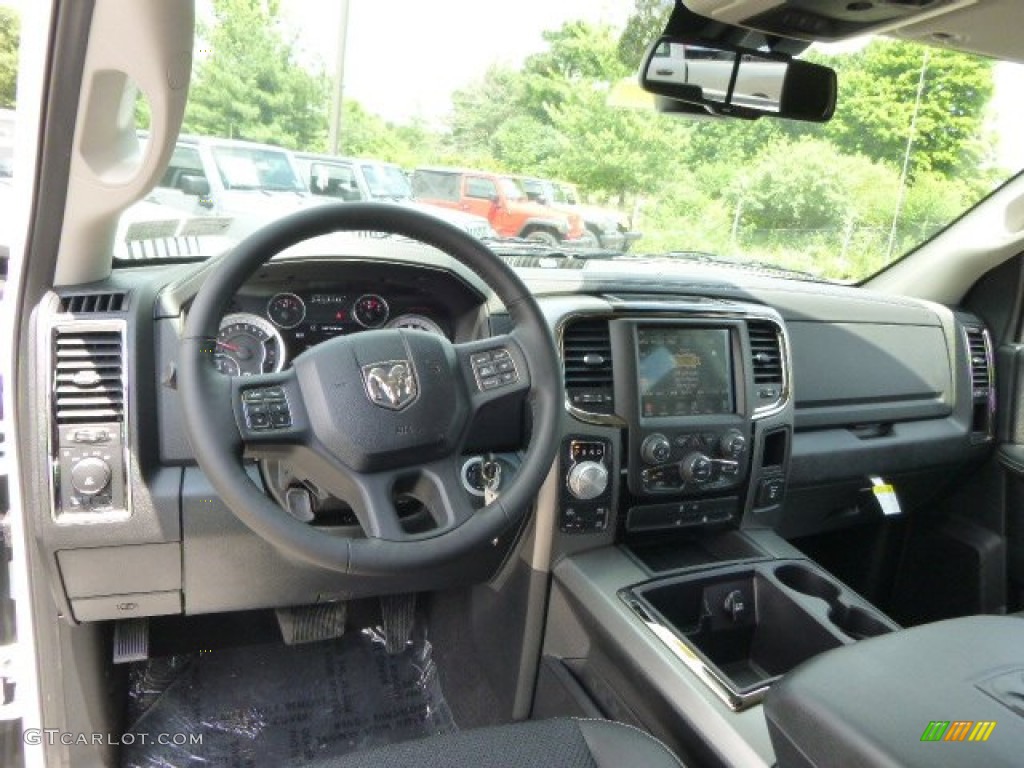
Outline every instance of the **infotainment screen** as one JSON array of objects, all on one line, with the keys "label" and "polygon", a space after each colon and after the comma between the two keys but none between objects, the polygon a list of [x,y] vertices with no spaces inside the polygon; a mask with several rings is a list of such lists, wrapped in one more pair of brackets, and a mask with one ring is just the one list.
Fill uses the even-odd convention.
[{"label": "infotainment screen", "polygon": [[638,381],[641,415],[648,418],[725,414],[734,412],[729,330],[686,327],[650,327],[639,326],[637,330],[638,364]]}]

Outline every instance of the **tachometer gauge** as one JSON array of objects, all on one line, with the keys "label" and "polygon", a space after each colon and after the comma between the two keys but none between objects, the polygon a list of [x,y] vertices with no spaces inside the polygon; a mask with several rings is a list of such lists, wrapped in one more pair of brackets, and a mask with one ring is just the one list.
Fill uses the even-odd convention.
[{"label": "tachometer gauge", "polygon": [[302,299],[293,293],[278,293],[269,300],[267,307],[267,313],[273,323],[281,328],[288,329],[294,328],[302,322],[306,314],[306,306]]},{"label": "tachometer gauge", "polygon": [[442,336],[447,336],[440,326],[432,320],[420,314],[408,313],[399,316],[393,319],[387,326],[389,328],[397,328],[419,330]]},{"label": "tachometer gauge", "polygon": [[387,303],[381,296],[374,294],[365,294],[357,299],[352,308],[353,317],[358,323],[368,329],[379,328],[387,322],[390,310]]},{"label": "tachometer gauge", "polygon": [[247,313],[233,313],[225,316],[221,322],[216,342],[215,364],[222,373],[242,376],[279,371],[283,367],[285,349],[282,337],[273,325],[260,317]]}]

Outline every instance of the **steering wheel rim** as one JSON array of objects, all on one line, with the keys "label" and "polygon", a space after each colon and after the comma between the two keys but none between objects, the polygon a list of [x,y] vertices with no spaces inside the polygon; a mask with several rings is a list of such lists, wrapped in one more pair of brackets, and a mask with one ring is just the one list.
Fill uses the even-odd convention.
[{"label": "steering wheel rim", "polygon": [[[247,527],[287,555],[343,574],[391,576],[439,566],[479,547],[493,545],[517,530],[547,475],[555,455],[559,414],[563,397],[558,356],[544,314],[520,278],[479,240],[435,217],[402,206],[380,203],[343,203],[318,206],[281,218],[253,233],[218,260],[206,278],[188,312],[180,347],[178,382],[186,430],[198,463],[223,502]],[[379,231],[405,236],[440,249],[477,274],[503,302],[513,321],[513,332],[472,343],[455,344],[413,331],[370,331],[332,339],[302,353],[285,372],[252,377],[225,377],[212,365],[219,320],[232,297],[257,268],[288,247],[317,236],[344,231]],[[309,461],[310,466],[326,463],[340,476],[337,487],[354,487],[356,495],[381,492],[381,487],[362,480],[387,476],[390,482],[403,471],[426,473],[444,499],[446,525],[433,534],[402,537],[386,524],[374,533],[360,516],[366,539],[330,535],[295,519],[264,493],[245,470],[243,460],[255,450],[266,456],[282,456],[291,451],[312,452],[325,462]],[[354,385],[338,391],[340,359],[351,357],[359,363],[376,345],[405,351],[425,401],[408,409],[420,409],[422,418],[441,410],[426,401],[440,393],[451,400],[452,421],[462,417],[464,423],[448,425],[447,440],[421,429],[428,447],[414,447],[428,457],[447,452],[451,463],[428,461],[414,467],[378,467],[409,453],[407,445],[396,453],[364,454],[322,423],[332,412],[335,391],[355,409]],[[457,507],[466,494],[448,470],[457,463],[471,421],[484,406],[515,396],[524,397],[532,416],[530,439],[515,477],[495,501],[469,514]],[[242,397],[247,391],[271,386],[284,386],[294,422],[288,438],[280,445],[253,432]],[[507,349],[519,377],[504,393],[486,393],[469,360],[483,350]],[[434,369],[443,356],[452,369]],[[301,445],[292,442],[300,433],[308,436]],[[363,365],[363,388],[367,387],[367,365]],[[441,380],[450,374],[455,377],[449,386]],[[374,404],[367,388],[362,397]],[[390,416],[373,411],[383,421]],[[319,455],[327,447],[332,456]]]}]

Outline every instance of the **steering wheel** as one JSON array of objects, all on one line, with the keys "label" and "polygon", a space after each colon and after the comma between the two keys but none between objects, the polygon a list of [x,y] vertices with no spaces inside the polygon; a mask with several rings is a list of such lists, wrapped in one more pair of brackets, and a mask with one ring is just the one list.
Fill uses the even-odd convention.
[{"label": "steering wheel", "polygon": [[[224,503],[246,526],[287,555],[342,573],[373,576],[427,569],[492,543],[517,530],[546,476],[556,451],[558,416],[563,398],[559,362],[547,323],[536,301],[516,274],[479,240],[435,217],[397,205],[376,203],[340,203],[319,206],[284,217],[253,233],[213,266],[189,309],[180,350],[178,384],[188,434],[197,462]],[[371,330],[331,339],[303,352],[282,372],[230,378],[216,371],[213,361],[219,322],[230,300],[250,275],[275,254],[304,240],[338,231],[376,231],[401,235],[441,249],[475,272],[502,300],[514,323],[510,333],[458,344],[422,331],[397,329]],[[461,458],[474,419],[483,411],[526,400],[532,416],[530,435],[518,472],[498,498],[477,510],[461,484]],[[340,537],[301,522],[268,497],[244,469],[245,457],[285,460],[304,476],[351,506],[365,537]],[[433,519],[435,527],[421,534],[404,530],[392,500],[402,492],[421,500]]]}]

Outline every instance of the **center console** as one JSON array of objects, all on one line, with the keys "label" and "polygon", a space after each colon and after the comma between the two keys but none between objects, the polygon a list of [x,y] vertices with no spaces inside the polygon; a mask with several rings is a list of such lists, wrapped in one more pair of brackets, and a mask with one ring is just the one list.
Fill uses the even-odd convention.
[{"label": "center console", "polygon": [[[746,514],[778,507],[785,490],[785,471],[791,422],[788,347],[783,321],[772,310],[755,305],[696,299],[690,304],[623,305],[618,313],[571,317],[560,328],[569,412],[576,421],[608,428],[603,435],[572,434],[564,441],[561,452],[560,531],[571,534],[603,532],[616,519],[627,534],[649,534],[666,531],[738,525]],[[618,466],[624,477],[622,492],[613,498],[610,476]]]},{"label": "center console", "polygon": [[[767,692],[797,666],[825,652],[899,629],[885,615],[772,532],[785,498],[793,427],[789,347],[785,322],[774,310],[758,305],[713,299],[676,300],[605,297],[606,310],[568,316],[558,327],[565,373],[567,426],[560,450],[556,515],[560,558],[555,567],[534,716],[599,714],[647,728],[695,763],[772,766],[775,756],[760,704]],[[704,745],[707,755],[686,752]]]}]

